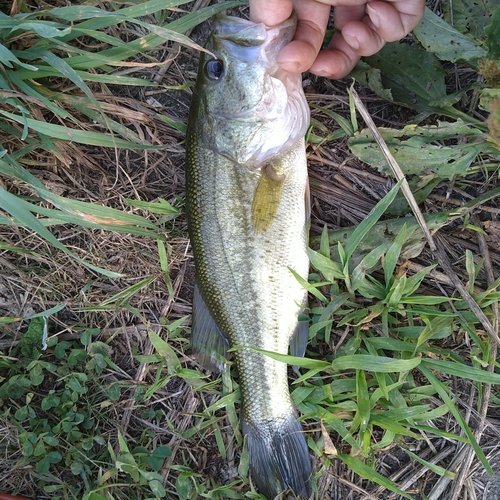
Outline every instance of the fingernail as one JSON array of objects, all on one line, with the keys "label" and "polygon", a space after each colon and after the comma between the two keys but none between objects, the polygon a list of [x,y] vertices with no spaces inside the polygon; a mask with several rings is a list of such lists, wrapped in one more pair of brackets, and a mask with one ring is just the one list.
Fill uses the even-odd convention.
[{"label": "fingernail", "polygon": [[367,4],[366,9],[371,21],[377,29],[380,28],[380,21],[379,17],[378,12]]},{"label": "fingernail", "polygon": [[315,69],[312,71],[310,71],[314,74],[321,77],[328,77],[330,76],[329,72],[323,69]]},{"label": "fingernail", "polygon": [[301,67],[301,63],[299,61],[295,60],[279,60],[279,58],[278,58],[277,62],[284,70],[290,72],[294,73],[295,72],[299,72]]},{"label": "fingernail", "polygon": [[346,34],[343,34],[344,39],[348,44],[350,47],[356,50],[359,49],[359,42],[357,38]]}]

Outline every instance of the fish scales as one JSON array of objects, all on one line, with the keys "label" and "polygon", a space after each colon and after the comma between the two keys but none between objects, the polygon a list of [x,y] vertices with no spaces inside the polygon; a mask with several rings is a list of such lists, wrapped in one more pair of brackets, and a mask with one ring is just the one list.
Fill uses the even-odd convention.
[{"label": "fish scales", "polygon": [[[302,336],[298,344],[303,344],[308,331],[299,325],[297,317],[306,304],[306,293],[290,269],[307,279],[309,265],[307,251],[308,190],[304,137],[308,116],[300,79],[295,78],[296,96],[291,98],[288,92],[288,76],[280,73],[273,59],[281,46],[293,36],[293,20],[271,31],[264,26],[224,16],[216,24],[207,46],[218,58],[202,55],[188,122],[186,166],[186,199],[190,236],[196,264],[195,297],[193,307],[193,351],[208,369],[223,370],[227,347],[242,346],[232,353],[238,370],[242,397],[242,429],[247,438],[252,476],[261,491],[270,499],[288,487],[303,497],[309,496],[311,470],[307,447],[289,391],[286,365],[248,347],[286,354],[293,336]],[[269,61],[264,64],[249,57],[247,52],[259,53],[264,47]],[[281,118],[283,114],[296,112],[298,119]],[[275,120],[270,125],[266,112]],[[293,130],[282,131],[286,124]]]}]

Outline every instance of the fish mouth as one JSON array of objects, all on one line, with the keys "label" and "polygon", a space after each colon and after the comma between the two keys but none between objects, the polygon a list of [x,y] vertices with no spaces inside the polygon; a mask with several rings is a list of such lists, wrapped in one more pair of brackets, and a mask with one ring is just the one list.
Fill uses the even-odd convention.
[{"label": "fish mouth", "polygon": [[[289,73],[279,66],[276,59],[281,49],[293,39],[297,23],[297,18],[294,12],[287,20],[276,26],[270,27],[262,23],[255,23],[244,19],[221,15],[216,16],[208,48],[228,64],[235,64],[235,68],[251,68],[256,67],[255,71],[242,69],[240,74],[256,75],[258,92],[249,91],[249,105],[232,108],[211,109],[212,116],[247,127],[246,139],[230,150],[222,143],[226,141],[218,130],[214,140],[215,147],[222,154],[242,165],[251,168],[291,148],[306,132],[309,125],[309,108],[303,92],[301,73]],[[240,86],[241,102],[244,102],[245,88],[252,88],[253,83],[243,84],[234,82]]]},{"label": "fish mouth", "polygon": [[245,19],[228,16],[221,14],[214,16],[215,21],[213,31],[215,36],[220,40],[226,40],[234,43],[240,46],[246,47],[266,45],[265,50],[270,59],[275,59],[278,52],[287,44],[291,41],[294,35],[297,23],[297,15],[293,12],[291,16],[282,23],[276,26],[270,27],[263,23],[255,23]]},{"label": "fish mouth", "polygon": [[[218,45],[230,45],[227,51],[235,59],[264,66],[270,82],[268,90],[272,88],[275,93],[292,95],[301,92],[301,76],[284,71],[278,64],[276,60],[278,54],[284,46],[288,44],[293,38],[297,24],[297,15],[293,11],[291,16],[281,24],[270,27],[263,23],[255,23],[248,20],[221,14],[214,15],[214,24],[212,33],[214,48]],[[256,116],[269,119],[272,114],[273,96],[264,94],[256,109],[244,111],[234,111],[230,114],[232,119],[244,120]]]},{"label": "fish mouth", "polygon": [[[269,76],[280,79],[281,72],[276,60],[278,54],[282,48],[290,42],[293,38],[297,24],[297,17],[294,11],[289,18],[279,25],[270,27],[263,23],[255,23],[248,20],[220,14],[216,15],[213,30],[213,36],[216,43],[230,43],[233,56],[242,61],[258,63],[264,65]],[[255,46],[255,50],[248,49]]]}]

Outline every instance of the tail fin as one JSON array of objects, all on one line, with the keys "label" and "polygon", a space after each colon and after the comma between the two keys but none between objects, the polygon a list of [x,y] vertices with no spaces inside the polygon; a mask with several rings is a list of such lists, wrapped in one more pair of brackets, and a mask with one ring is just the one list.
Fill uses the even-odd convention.
[{"label": "tail fin", "polygon": [[242,421],[242,429],[247,438],[252,478],[256,484],[260,492],[269,499],[274,499],[281,491],[289,489],[300,499],[309,499],[312,490],[311,483],[312,470],[308,449],[301,425],[293,415],[280,420],[255,424]]}]

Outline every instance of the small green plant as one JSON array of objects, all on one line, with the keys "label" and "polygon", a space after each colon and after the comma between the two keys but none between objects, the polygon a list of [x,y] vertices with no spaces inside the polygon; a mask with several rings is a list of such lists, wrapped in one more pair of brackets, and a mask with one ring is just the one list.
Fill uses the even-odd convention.
[{"label": "small green plant", "polygon": [[[119,400],[124,387],[122,382],[106,381],[105,371],[117,368],[109,357],[109,345],[93,340],[99,330],[86,330],[82,332],[80,343],[60,341],[55,337],[49,338],[46,351],[40,352],[44,321],[37,319],[32,320],[18,351],[19,357],[18,361],[3,360],[0,369],[0,399],[14,403],[2,412],[2,418],[8,418],[18,429],[18,438],[22,448],[22,462],[35,468],[37,477],[43,478],[45,491],[57,494],[97,500],[104,497],[98,493],[104,489],[112,489],[116,484],[106,481],[123,473],[139,488],[146,486],[153,498],[164,498],[166,494],[161,482],[162,478],[158,472],[171,452],[170,448],[164,445],[154,447],[136,446],[131,451],[120,432],[112,431],[118,442],[118,452],[114,451],[112,441],[104,433],[107,419],[113,416],[108,411]],[[53,476],[55,463],[58,469],[66,469],[76,479],[63,485]],[[96,466],[107,471],[104,479],[97,474]]]}]

